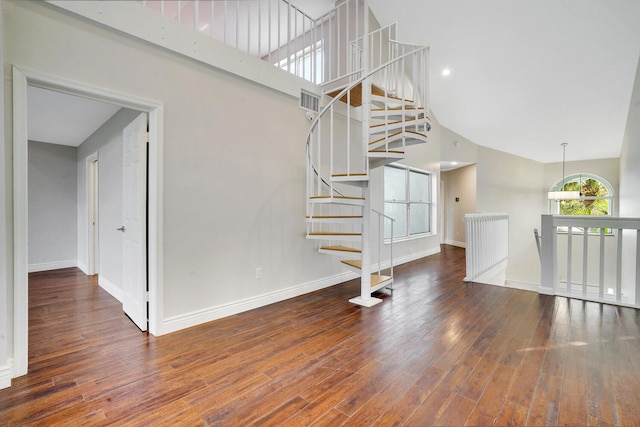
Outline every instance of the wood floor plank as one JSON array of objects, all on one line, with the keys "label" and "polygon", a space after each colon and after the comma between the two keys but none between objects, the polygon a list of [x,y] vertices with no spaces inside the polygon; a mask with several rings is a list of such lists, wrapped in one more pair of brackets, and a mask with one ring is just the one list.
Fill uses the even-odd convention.
[{"label": "wood floor plank", "polygon": [[494,425],[504,406],[507,394],[512,384],[516,384],[515,369],[507,366],[499,365],[488,384],[485,388],[481,397],[466,421],[465,425],[475,426]]},{"label": "wood floor plank", "polygon": [[340,370],[336,370],[326,378],[315,386],[300,393],[301,397],[310,402],[310,404],[301,410],[296,416],[285,421],[282,426],[296,427],[302,425],[311,425],[317,420],[322,419],[330,413],[335,413],[328,418],[332,419],[336,413],[340,413],[346,419],[350,418],[345,414],[336,410],[335,406],[360,386],[366,379],[363,374]]},{"label": "wood floor plank", "polygon": [[380,425],[403,425],[406,421],[423,403],[432,393],[445,376],[446,372],[430,366],[409,390],[399,397],[391,407],[386,408],[382,408],[383,413],[376,422]]},{"label": "wood floor plank", "polygon": [[495,371],[498,367],[500,358],[510,342],[510,338],[505,335],[499,334],[492,340],[488,351],[483,356],[464,383],[460,388],[459,393],[461,396],[469,398],[475,402],[479,400],[485,388],[490,381]]},{"label": "wood floor plank", "polygon": [[[384,408],[392,406],[410,387],[416,383],[416,378],[401,372],[392,374],[393,380],[384,385],[380,384],[378,391],[349,418],[349,422],[355,425],[374,425],[380,416],[380,408]],[[340,409],[337,405],[336,409]]]},{"label": "wood floor plank", "polygon": [[562,378],[548,374],[542,373],[538,382],[533,400],[531,404],[527,421],[527,425],[535,426],[544,425],[558,425],[559,402],[562,394]]},{"label": "wood floor plank", "polygon": [[476,401],[457,394],[455,394],[444,411],[436,418],[434,425],[451,426],[462,426],[476,405]]},{"label": "wood floor plank", "polygon": [[[315,427],[332,427],[339,426],[347,424],[349,420],[348,416],[334,409],[333,409],[322,416],[309,425]],[[299,426],[303,424],[293,424]]]},{"label": "wood floor plank", "polygon": [[[406,421],[411,425],[434,425],[434,422],[443,414],[454,399],[456,400],[461,398],[457,394],[460,385],[464,383],[479,361],[479,357],[472,354],[474,350],[470,349],[464,354],[458,356],[457,361],[450,369],[447,374],[434,389],[434,390]],[[437,368],[443,369],[443,366],[438,366],[432,365]],[[473,407],[468,409],[470,413]]]},{"label": "wood floor plank", "polygon": [[294,396],[291,400],[286,402],[252,423],[254,426],[281,426],[285,420],[293,416],[310,404],[307,401],[298,396]]},{"label": "wood floor plank", "polygon": [[526,424],[527,417],[528,407],[519,405],[519,404],[508,401],[506,401],[500,414],[495,421],[495,425],[500,426],[521,426]]},{"label": "wood floor plank", "polygon": [[396,267],[393,294],[379,293],[383,303],[369,309],[348,303],[348,299],[360,293],[357,280],[160,337],[141,332],[123,313],[121,304],[98,286],[96,277],[88,277],[76,268],[29,274],[29,374],[13,380],[11,388],[0,390],[0,425],[190,425],[199,426],[232,425],[326,426],[351,425],[409,426],[416,425],[640,425],[637,407],[640,385],[640,311],[543,295],[514,289],[464,282],[464,249],[443,245],[442,253]]}]

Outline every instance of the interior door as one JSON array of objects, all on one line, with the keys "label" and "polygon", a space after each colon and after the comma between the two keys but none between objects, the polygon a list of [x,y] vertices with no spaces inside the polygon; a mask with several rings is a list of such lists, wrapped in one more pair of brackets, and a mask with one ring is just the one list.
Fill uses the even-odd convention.
[{"label": "interior door", "polygon": [[123,131],[123,225],[119,230],[123,232],[123,310],[141,330],[146,331],[148,319],[147,306],[147,258],[146,235],[147,153],[147,113],[142,113],[130,124]]}]

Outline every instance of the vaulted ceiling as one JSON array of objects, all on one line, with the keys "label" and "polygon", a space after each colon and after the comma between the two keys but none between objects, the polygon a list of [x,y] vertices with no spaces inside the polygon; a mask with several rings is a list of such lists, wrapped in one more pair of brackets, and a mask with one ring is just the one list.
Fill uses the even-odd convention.
[{"label": "vaulted ceiling", "polygon": [[[567,160],[614,158],[619,156],[640,52],[640,1],[636,0],[396,0],[369,0],[371,9],[382,25],[398,21],[398,38],[402,41],[430,46],[430,66],[431,108],[442,125],[478,144],[545,163],[562,161],[561,143],[567,142]],[[450,69],[450,76],[442,76],[443,69]]]},{"label": "vaulted ceiling", "polygon": [[[567,161],[619,157],[635,75],[640,55],[640,0],[634,0],[369,0],[372,11],[382,26],[397,21],[400,41],[430,46],[430,65],[431,109],[441,124],[477,144],[546,163],[561,161],[561,143],[567,142]],[[38,101],[29,101],[30,138],[40,139],[37,128],[46,130],[51,140],[53,130],[69,129],[79,131],[80,136],[60,136],[53,142],[75,144],[102,123],[92,123],[91,115],[98,121],[106,120],[118,107],[95,105],[90,107],[87,100],[80,99],[80,106],[47,107],[48,103],[79,101],[53,93],[36,93],[30,89],[30,97],[38,95]],[[313,16],[319,15],[331,7],[333,0],[293,0],[295,4]],[[66,119],[54,117],[52,113],[72,112],[72,126],[61,126]],[[450,75],[442,76],[443,69],[450,69]],[[33,109],[42,106],[42,114]],[[88,113],[85,119],[77,115]]]}]

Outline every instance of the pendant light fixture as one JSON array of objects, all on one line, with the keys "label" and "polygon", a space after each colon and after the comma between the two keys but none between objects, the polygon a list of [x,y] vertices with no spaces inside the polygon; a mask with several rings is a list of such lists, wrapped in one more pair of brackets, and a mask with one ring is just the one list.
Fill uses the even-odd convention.
[{"label": "pendant light fixture", "polygon": [[565,171],[566,149],[567,143],[562,143],[563,150],[562,171],[562,185],[559,191],[552,191],[548,192],[548,199],[557,201],[566,200],[575,200],[580,199],[581,196],[580,191],[564,191],[565,181]]}]

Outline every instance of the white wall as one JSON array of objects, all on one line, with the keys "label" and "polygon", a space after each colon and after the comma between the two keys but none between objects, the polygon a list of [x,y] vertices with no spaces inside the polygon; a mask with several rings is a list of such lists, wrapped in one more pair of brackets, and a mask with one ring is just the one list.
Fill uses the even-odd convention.
[{"label": "white wall", "polygon": [[67,146],[30,141],[28,149],[29,170],[28,175],[29,188],[28,195],[28,249],[29,271],[41,271],[59,268],[75,267],[77,263],[77,225],[76,211],[77,198],[76,173],[76,147]]},{"label": "white wall", "polygon": [[463,247],[466,247],[466,241],[464,215],[476,212],[477,196],[477,166],[475,165],[468,166],[441,173],[441,177],[445,185],[444,194],[445,223],[444,234],[444,242],[450,244]]},{"label": "white wall", "polygon": [[509,213],[509,257],[506,278],[508,285],[527,289],[537,289],[540,283],[540,263],[534,238],[533,230],[540,227],[541,214],[547,211],[542,189],[544,185],[543,164],[520,157],[484,147],[478,145],[477,180],[477,211],[485,213]]},{"label": "white wall", "polygon": [[[619,182],[619,159],[616,158],[612,159],[605,159],[565,162],[565,175],[567,176],[578,173],[587,173],[596,175],[608,181],[613,188],[616,196],[612,207],[615,216],[619,211],[619,200],[618,196]],[[548,191],[554,184],[563,179],[562,170],[562,162],[544,164],[544,191]],[[548,202],[549,205],[556,202]],[[552,213],[548,211],[544,213]]]},{"label": "white wall", "polygon": [[98,157],[98,223],[99,261],[97,267],[100,285],[115,297],[121,300],[122,286],[122,233],[116,230],[122,223],[123,179],[123,129],[141,113],[122,108],[98,129],[77,148],[77,216],[77,240],[79,264],[86,271],[88,263],[87,180],[87,157],[96,153]]},{"label": "white wall", "polygon": [[640,60],[632,95],[620,159],[620,182],[619,186],[620,200],[620,215],[625,216],[640,217],[640,110]]},{"label": "white wall", "polygon": [[[442,172],[442,178],[444,185],[444,219],[443,242],[460,246],[466,246],[465,227],[463,219],[464,214],[476,212],[477,188],[477,170],[475,166],[471,169],[459,169],[455,172]],[[441,135],[441,162],[476,163],[478,158],[478,145],[464,137],[442,126]],[[460,202],[455,202],[455,197],[460,197]]]},{"label": "white wall", "polygon": [[[636,75],[623,142],[620,159],[620,216],[640,217],[640,99],[640,61]],[[633,231],[625,232],[623,243],[623,258],[624,274],[630,278],[635,278],[636,271],[634,259],[637,235]],[[630,285],[634,292],[628,296],[633,299],[637,298],[634,286]]]},{"label": "white wall", "polygon": [[[199,63],[65,15],[43,3],[5,1],[4,6],[13,18],[5,22],[6,31],[12,35],[11,42],[5,44],[7,65],[14,64],[119,92],[164,102],[164,177],[163,234],[165,331],[187,326],[246,307],[318,288],[339,281],[346,272],[333,257],[317,253],[315,245],[304,238],[305,141],[308,125],[297,99]],[[263,279],[255,279],[256,267],[263,268]]]},{"label": "white wall", "polygon": [[478,145],[464,137],[454,132],[447,128],[442,127],[440,139],[441,139],[441,161],[452,161],[469,163],[473,163],[477,162],[478,150]]}]

